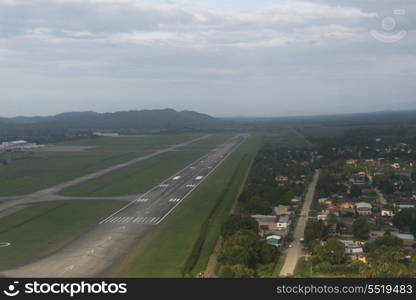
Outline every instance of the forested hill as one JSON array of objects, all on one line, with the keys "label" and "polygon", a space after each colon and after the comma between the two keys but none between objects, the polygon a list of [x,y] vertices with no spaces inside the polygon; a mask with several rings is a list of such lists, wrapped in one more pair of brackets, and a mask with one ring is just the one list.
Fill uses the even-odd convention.
[{"label": "forested hill", "polygon": [[167,129],[189,127],[204,127],[215,124],[219,121],[211,116],[191,111],[176,111],[172,109],[164,109],[160,110],[144,110],[138,111],[134,110],[128,111],[123,111],[112,113],[98,113],[89,111],[85,112],[71,112],[59,114],[54,116],[38,117],[28,117],[0,118],[0,124],[12,126],[24,125],[34,127],[54,127],[76,129],[109,129],[113,130],[118,129]]}]

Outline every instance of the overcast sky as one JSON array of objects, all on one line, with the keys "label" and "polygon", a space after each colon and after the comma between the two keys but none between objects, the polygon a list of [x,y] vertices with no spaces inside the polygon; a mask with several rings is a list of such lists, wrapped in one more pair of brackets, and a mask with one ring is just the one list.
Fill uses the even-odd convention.
[{"label": "overcast sky", "polygon": [[217,116],[270,116],[320,114],[416,108],[416,1],[410,0],[200,0],[0,0],[0,116],[31,115],[46,115],[69,111],[93,110],[99,112],[138,109],[167,108],[195,110]]}]

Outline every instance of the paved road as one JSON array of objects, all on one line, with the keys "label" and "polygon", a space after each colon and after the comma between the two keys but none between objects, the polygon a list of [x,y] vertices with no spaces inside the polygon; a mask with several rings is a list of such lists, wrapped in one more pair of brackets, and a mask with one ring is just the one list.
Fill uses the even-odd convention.
[{"label": "paved road", "polygon": [[[40,190],[31,194],[25,195],[18,197],[2,198],[0,198],[0,212],[17,206],[32,203],[42,202],[44,201],[73,199],[75,197],[57,197],[56,194],[65,189],[75,185],[80,184],[89,180],[98,178],[111,172],[127,167],[136,163],[156,156],[166,152],[172,151],[208,137],[211,135],[205,135],[180,144],[173,145],[164,149],[157,150],[149,154],[133,159],[129,161],[112,166],[62,183],[45,189]],[[111,197],[112,199],[116,199],[118,197]]]},{"label": "paved road", "polygon": [[81,237],[54,254],[33,263],[11,270],[0,272],[0,276],[15,277],[89,277],[101,274],[116,262],[119,258],[127,253],[135,243],[146,237],[150,230],[159,224],[206,178],[246,139],[247,135],[237,135],[185,168],[134,200],[118,211],[104,219]]},{"label": "paved road", "polygon": [[316,170],[313,179],[308,188],[305,198],[304,204],[294,232],[294,242],[292,243],[293,247],[287,249],[286,253],[285,262],[280,272],[280,276],[288,276],[293,275],[296,265],[299,259],[302,255],[302,243],[298,240],[303,237],[305,229],[309,214],[311,204],[314,197],[315,190],[318,179],[320,174],[319,170]]}]

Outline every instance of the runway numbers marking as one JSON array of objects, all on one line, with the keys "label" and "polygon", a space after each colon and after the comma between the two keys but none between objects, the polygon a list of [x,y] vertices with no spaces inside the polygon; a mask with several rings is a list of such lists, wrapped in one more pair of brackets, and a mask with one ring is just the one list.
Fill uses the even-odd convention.
[{"label": "runway numbers marking", "polygon": [[168,184],[160,184],[159,187],[164,188],[168,187],[170,185]]},{"label": "runway numbers marking", "polygon": [[198,181],[203,179],[203,176],[198,176],[194,179],[197,180],[198,180]]},{"label": "runway numbers marking", "polygon": [[171,179],[173,180],[178,180],[182,177],[180,176],[176,176]]},{"label": "runway numbers marking", "polygon": [[188,188],[193,188],[197,185],[193,184],[189,184],[185,186]]},{"label": "runway numbers marking", "polygon": [[178,198],[172,198],[167,202],[175,202],[175,203],[180,201],[182,199]]}]

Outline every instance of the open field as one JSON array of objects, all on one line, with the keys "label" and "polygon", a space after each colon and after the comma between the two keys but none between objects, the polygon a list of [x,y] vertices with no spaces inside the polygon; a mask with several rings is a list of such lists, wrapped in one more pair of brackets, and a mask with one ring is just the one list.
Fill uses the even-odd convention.
[{"label": "open field", "polygon": [[206,152],[198,151],[175,151],[162,154],[135,164],[129,167],[121,169],[96,179],[91,180],[63,191],[61,194],[69,196],[107,196],[141,194],[158,183],[204,154]]},{"label": "open field", "polygon": [[67,189],[61,194],[69,196],[106,196],[140,194],[146,191],[166,178],[175,173],[198,158],[206,154],[213,148],[227,140],[231,136],[227,135],[214,135],[205,139],[171,152],[168,152],[146,160],[137,163],[129,167],[124,168],[101,177]]},{"label": "open field", "polygon": [[[197,244],[199,237],[203,234],[204,239],[194,267],[190,273],[194,274],[203,269],[214,247],[219,234],[219,229],[224,218],[228,215],[246,171],[259,146],[260,136],[252,136],[231,155],[189,198],[185,199],[181,206],[176,209],[169,219],[158,227],[147,239],[142,242],[132,254],[123,261],[122,266],[115,271],[116,275],[130,277],[182,277],[182,272]],[[209,222],[208,230],[204,231],[203,225]]]},{"label": "open field", "polygon": [[144,151],[152,149],[156,149],[168,145],[178,144],[198,137],[204,134],[196,133],[189,133],[187,134],[172,134],[148,135],[128,137],[124,136],[123,137],[97,138],[70,141],[61,143],[60,145],[73,145],[90,146],[94,147],[98,150],[107,151],[122,151],[126,152],[133,151]]},{"label": "open field", "polygon": [[290,128],[281,128],[283,129],[271,131],[264,134],[263,141],[264,144],[271,144],[276,147],[289,148],[306,147],[310,147],[311,143],[305,138],[305,136],[294,129]]},{"label": "open field", "polygon": [[0,196],[6,196],[21,195],[33,192],[101,169],[127,161],[172,144],[177,144],[199,136],[195,134],[182,135],[172,135],[119,138],[100,138],[85,140],[73,141],[64,144],[91,146],[96,146],[93,148],[85,151],[65,152],[51,152],[19,153],[13,154],[17,158],[8,165],[0,165]]},{"label": "open field", "polygon": [[22,264],[51,253],[78,236],[105,216],[111,212],[120,208],[124,203],[120,201],[78,200],[72,201],[47,202],[30,206],[0,219],[0,242],[8,242],[12,245],[0,249],[0,268],[4,268]]}]

